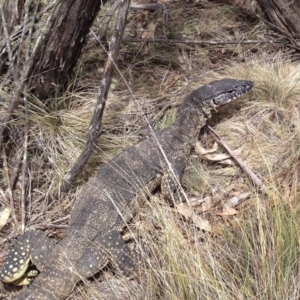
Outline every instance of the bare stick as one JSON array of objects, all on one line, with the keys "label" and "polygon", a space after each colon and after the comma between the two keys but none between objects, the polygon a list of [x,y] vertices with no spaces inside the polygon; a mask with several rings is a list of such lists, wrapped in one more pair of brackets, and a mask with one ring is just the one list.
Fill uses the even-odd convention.
[{"label": "bare stick", "polygon": [[0,10],[2,22],[3,29],[5,40],[8,56],[10,65],[12,72],[13,78],[16,85],[17,85],[18,81],[18,76],[13,57],[12,49],[10,43],[10,42],[7,25],[4,13],[1,4],[0,6]]},{"label": "bare stick", "polygon": [[102,25],[101,24],[101,29],[102,33],[100,37],[97,38],[101,41],[105,35],[107,31],[109,24],[111,20],[114,15],[114,13],[118,8],[121,3],[122,0],[117,0],[112,6],[107,14],[102,18],[103,19],[103,23],[101,19],[101,21]]},{"label": "bare stick", "polygon": [[14,220],[16,226],[18,225],[18,221],[16,217],[15,208],[13,199],[11,182],[10,182],[8,166],[6,154],[4,149],[2,152],[3,154],[3,167],[5,172],[7,184],[7,192],[10,203],[10,207],[12,214],[12,216]]},{"label": "bare stick", "polygon": [[28,117],[27,98],[25,95],[24,100],[24,104],[26,119],[25,129],[24,136],[24,144],[23,161],[22,172],[21,191],[21,232],[24,233],[25,229],[25,210],[26,190],[26,183],[25,185],[26,180],[25,179],[27,170],[28,170],[27,152],[28,144],[28,134],[29,128],[28,121],[29,123]]},{"label": "bare stick", "polygon": [[143,39],[131,38],[122,39],[123,44],[124,43],[139,42],[145,42],[156,43],[154,42],[173,44],[179,43],[188,44],[209,45],[223,45],[234,44],[232,45],[239,44],[253,44],[272,43],[276,44],[280,43],[284,43],[284,39],[270,40],[252,40],[232,41],[226,41],[206,40],[191,40],[171,39]]},{"label": "bare stick", "polygon": [[224,147],[226,150],[237,163],[243,170],[244,172],[248,174],[248,175],[252,181],[260,190],[266,194],[267,194],[267,188],[260,179],[256,176],[252,170],[248,168],[244,162],[238,157],[237,157],[227,144],[221,139],[213,129],[209,126],[206,127],[208,127],[217,143]]},{"label": "bare stick", "polygon": [[33,226],[35,230],[38,229],[56,228],[63,229],[67,229],[68,227],[68,225],[61,225],[50,223],[39,223],[41,224],[37,224]]},{"label": "bare stick", "polygon": [[[19,167],[22,159],[23,153],[23,151],[20,151],[16,153],[15,158],[10,167],[10,180],[12,189],[14,189],[18,176],[19,171]],[[18,149],[21,148],[21,137],[18,142]]]},{"label": "bare stick", "polygon": [[[23,26],[21,36],[20,41],[18,41],[18,48],[15,56],[16,58],[16,68],[19,69],[21,61],[21,52],[23,47],[23,43],[25,38],[25,34],[27,27],[25,26],[27,25]],[[29,12],[30,4],[31,4],[30,1],[26,1],[25,4],[24,20],[24,24],[27,24]],[[27,47],[27,50],[31,48],[29,47]],[[36,7],[37,8],[39,4],[37,4]],[[30,38],[29,41],[30,43]]]},{"label": "bare stick", "polygon": [[123,33],[125,27],[125,23],[130,1],[126,0],[126,1],[121,2],[114,33],[111,39],[110,49],[108,53],[108,58],[104,70],[104,76],[101,83],[99,88],[99,92],[94,112],[88,129],[87,140],[86,145],[79,157],[72,167],[65,176],[58,191],[54,192],[54,198],[56,198],[59,193],[68,191],[72,186],[77,176],[81,171],[87,162],[89,158],[96,146],[100,136],[102,132],[102,127],[101,122],[106,102],[107,97],[111,82],[112,74],[114,69],[114,65],[113,63],[117,58]]},{"label": "bare stick", "polygon": [[146,3],[142,4],[132,4],[130,5],[130,9],[140,9],[145,10],[143,9],[150,10],[160,10],[165,9],[165,5],[162,3]]}]

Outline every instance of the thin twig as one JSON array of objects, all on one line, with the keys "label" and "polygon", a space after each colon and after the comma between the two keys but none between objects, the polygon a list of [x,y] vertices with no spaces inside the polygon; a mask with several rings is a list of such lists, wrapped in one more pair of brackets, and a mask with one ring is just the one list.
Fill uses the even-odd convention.
[{"label": "thin twig", "polygon": [[22,147],[23,143],[23,133],[18,135],[20,136],[17,142],[17,147],[16,147],[18,150],[14,157],[14,159],[11,164],[10,169],[10,178],[11,186],[12,190],[14,190],[17,180],[19,171],[19,167],[23,156],[23,151]]},{"label": "thin twig", "polygon": [[27,171],[28,169],[27,152],[28,144],[28,136],[29,126],[28,121],[29,123],[28,116],[27,98],[25,94],[23,101],[24,99],[24,104],[26,120],[24,133],[23,160],[22,170],[21,185],[21,232],[24,233],[25,229],[25,210],[26,190],[26,179],[25,181]]},{"label": "thin twig", "polygon": [[11,68],[14,81],[14,82],[17,86],[19,80],[18,77],[17,70],[16,70],[11,46],[9,36],[6,19],[1,5],[0,4],[0,9],[2,24],[5,40],[6,47],[8,55],[10,65],[10,69]]},{"label": "thin twig", "polygon": [[213,129],[209,126],[206,127],[208,127],[217,143],[224,147],[226,150],[237,163],[242,169],[245,173],[247,173],[250,178],[255,185],[263,192],[266,194],[267,194],[267,188],[260,179],[256,176],[252,170],[248,168],[244,162],[238,157],[237,157],[227,144],[223,141]]},{"label": "thin twig", "polygon": [[[25,39],[25,35],[27,27],[25,26],[23,26],[22,29],[21,37],[19,41],[18,42],[18,48],[15,56],[16,58],[16,68],[18,69],[20,68],[21,58],[21,53],[23,46],[24,41]],[[25,4],[24,9],[25,7],[24,20],[24,24],[27,24],[29,12],[30,5],[31,3],[30,1],[26,1]],[[27,47],[27,49],[29,48],[31,47]]]},{"label": "thin twig", "polygon": [[234,44],[232,45],[239,44],[253,44],[272,43],[276,44],[280,43],[284,43],[284,39],[270,40],[252,40],[232,41],[227,41],[207,40],[194,40],[174,39],[145,39],[131,38],[122,39],[123,44],[124,43],[139,42],[155,43],[156,42],[160,43],[175,44],[179,43],[188,44],[209,45],[227,45]]},{"label": "thin twig", "polygon": [[129,0],[121,2],[114,33],[111,39],[110,49],[108,53],[108,58],[104,70],[104,76],[101,82],[95,108],[88,130],[86,145],[79,157],[67,174],[65,176],[58,191],[54,192],[54,199],[62,192],[68,191],[72,186],[77,176],[82,170],[96,146],[102,131],[102,127],[101,122],[111,81],[114,68],[114,62],[117,58],[123,33],[125,26],[126,18],[130,2]]},{"label": "thin twig", "polygon": [[143,9],[148,10],[160,10],[165,9],[165,5],[162,3],[146,3],[142,4],[132,4],[130,5],[130,9],[135,9],[139,10],[140,9],[145,10]]},{"label": "thin twig", "polygon": [[165,37],[167,37],[167,33],[166,30],[168,25],[168,21],[170,13],[170,10],[166,8],[165,3],[164,5],[163,14],[162,21],[163,19],[162,24],[162,30]]},{"label": "thin twig", "polygon": [[39,223],[41,224],[34,225],[33,228],[36,229],[41,229],[52,228],[63,229],[67,229],[68,227],[68,225],[59,225],[51,223]]},{"label": "thin twig", "polygon": [[[63,217],[52,221],[53,225],[55,223],[58,223],[69,220],[70,216],[70,214],[67,215]],[[34,215],[30,220],[31,224],[33,224],[41,217],[44,216],[44,212],[39,213],[38,215]],[[34,226],[36,225],[32,225]]]},{"label": "thin twig", "polygon": [[10,204],[10,208],[12,213],[12,216],[16,226],[18,225],[18,221],[16,217],[14,201],[13,202],[12,188],[9,175],[8,164],[6,154],[4,148],[2,152],[3,162],[3,168],[5,172],[6,177],[6,181],[7,189],[5,194],[8,195],[9,200]]}]

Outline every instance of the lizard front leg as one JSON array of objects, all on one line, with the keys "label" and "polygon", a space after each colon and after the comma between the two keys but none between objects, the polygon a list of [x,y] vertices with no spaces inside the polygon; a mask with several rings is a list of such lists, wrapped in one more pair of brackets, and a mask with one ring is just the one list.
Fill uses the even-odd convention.
[{"label": "lizard front leg", "polygon": [[131,273],[135,264],[134,256],[129,248],[126,244],[121,235],[120,231],[112,231],[102,236],[98,236],[86,249],[84,254],[78,263],[75,268],[79,275],[85,278],[91,277],[98,272],[108,263],[112,263],[114,267],[124,275],[127,276]]},{"label": "lizard front leg", "polygon": [[31,281],[32,277],[36,276],[39,273],[33,271],[27,272],[28,268],[32,262],[40,272],[44,267],[50,260],[52,252],[54,248],[54,243],[46,236],[42,232],[36,231],[26,231],[23,235],[19,237],[15,244],[13,248],[9,253],[7,258],[0,270],[0,280],[6,282],[10,282],[16,285],[28,285]]}]

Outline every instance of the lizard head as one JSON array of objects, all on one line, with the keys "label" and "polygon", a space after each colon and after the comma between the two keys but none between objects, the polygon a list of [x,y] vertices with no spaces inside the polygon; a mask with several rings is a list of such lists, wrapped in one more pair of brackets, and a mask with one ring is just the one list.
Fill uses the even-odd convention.
[{"label": "lizard head", "polygon": [[217,107],[225,104],[245,94],[252,89],[253,85],[253,81],[244,80],[240,80],[230,79],[226,78],[221,80],[214,81],[210,83],[199,89],[201,96],[203,102],[209,101],[212,107]]},{"label": "lizard head", "polygon": [[186,97],[178,111],[177,117],[175,123],[178,126],[182,128],[186,128],[190,126],[194,123],[200,118],[200,120],[203,116],[210,119],[212,111],[216,111],[218,107],[232,101],[232,100],[245,94],[252,89],[253,85],[254,85],[252,81],[246,80],[238,80],[226,78],[224,79],[214,81],[195,90]]},{"label": "lizard head", "polygon": [[245,94],[252,89],[253,85],[253,81],[243,80],[238,80],[226,78],[227,79],[217,80],[212,82],[193,91],[191,95],[191,99],[193,99],[193,102],[197,102],[197,105],[203,106],[209,109],[215,109],[220,106],[225,104]]}]

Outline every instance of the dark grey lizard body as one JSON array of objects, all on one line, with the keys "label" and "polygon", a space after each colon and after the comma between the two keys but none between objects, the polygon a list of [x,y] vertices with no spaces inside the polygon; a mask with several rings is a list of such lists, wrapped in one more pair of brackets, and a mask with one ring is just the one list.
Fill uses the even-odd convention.
[{"label": "dark grey lizard body", "polygon": [[[151,193],[160,183],[159,178],[166,172],[166,166],[171,167],[173,171],[167,171],[180,179],[185,167],[187,158],[196,140],[200,130],[206,124],[206,119],[210,117],[211,111],[220,105],[226,103],[250,90],[254,84],[249,81],[226,79],[217,81],[196,90],[186,97],[178,112],[174,125],[157,133],[155,137],[149,138],[123,152],[101,168],[96,175],[89,180],[83,188],[73,209],[67,233],[63,238],[53,249],[49,247],[51,254],[47,260],[41,273],[29,288],[21,292],[18,299],[38,299],[42,300],[63,299],[68,296],[77,281],[91,276],[101,269],[109,258],[115,262],[118,267],[125,269],[131,265],[129,253],[119,233],[128,217],[132,216],[138,194],[147,187]],[[13,254],[9,255],[8,261],[0,272],[0,278],[8,281],[14,275],[7,269],[18,269],[9,262],[13,259]],[[30,250],[33,246],[26,234],[21,243]],[[169,182],[173,191],[175,178]],[[166,182],[162,188],[166,189]],[[12,250],[16,252],[20,250]]]}]

